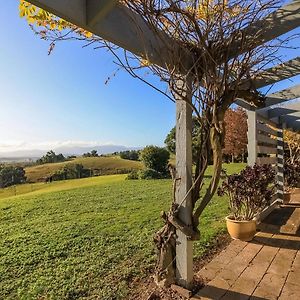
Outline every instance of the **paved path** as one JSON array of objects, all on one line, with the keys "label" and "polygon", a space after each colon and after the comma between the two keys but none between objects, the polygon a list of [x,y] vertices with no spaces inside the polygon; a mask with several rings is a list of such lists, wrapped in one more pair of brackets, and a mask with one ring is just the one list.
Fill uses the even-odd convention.
[{"label": "paved path", "polygon": [[220,299],[224,300],[247,299],[259,300],[264,299],[279,299],[300,300],[300,203],[279,208],[273,211],[260,226],[259,231],[252,242],[232,241],[230,245],[200,271],[200,275],[204,278],[207,284],[193,299]]}]

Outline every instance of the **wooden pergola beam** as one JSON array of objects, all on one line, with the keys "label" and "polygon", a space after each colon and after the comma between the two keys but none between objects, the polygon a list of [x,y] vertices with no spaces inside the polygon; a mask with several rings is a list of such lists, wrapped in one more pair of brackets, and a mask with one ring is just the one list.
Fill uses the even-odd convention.
[{"label": "wooden pergola beam", "polygon": [[258,114],[263,120],[276,123],[283,123],[285,122],[279,119],[281,118],[289,115],[294,117],[292,118],[299,118],[300,120],[300,102],[296,100],[292,102],[270,107],[268,107],[256,110]]},{"label": "wooden pergola beam", "polygon": [[287,103],[269,107],[259,110],[260,114],[270,119],[276,119],[286,115],[292,115],[296,117],[300,117],[300,101],[296,100],[293,101],[288,103]]},{"label": "wooden pergola beam", "polygon": [[[282,123],[285,123],[289,129],[294,131],[296,132],[300,132],[300,111],[291,110],[283,109],[285,108],[279,109],[278,107],[278,110],[273,112],[274,113],[270,113],[271,117],[269,117],[269,114],[267,110],[263,111],[259,110],[256,111],[257,113],[258,118],[270,124],[275,127]],[[293,114],[288,114],[288,113],[292,113]]]},{"label": "wooden pergola beam", "polygon": [[[300,57],[296,58],[288,61],[275,66],[271,68],[265,70],[260,73],[254,80],[245,82],[241,88],[244,89],[250,88],[251,85],[258,89],[275,83],[292,77],[300,74]],[[266,107],[284,102],[288,100],[294,99],[300,97],[300,85],[296,85],[296,86],[268,95],[264,106]],[[250,110],[255,108],[246,102],[242,99],[237,99],[235,103],[245,109]]]},{"label": "wooden pergola beam", "polygon": [[268,116],[271,120],[272,119],[280,117],[287,115],[291,115],[299,112],[300,109],[296,109],[283,107],[277,107],[273,109],[268,111]]},{"label": "wooden pergola beam", "polygon": [[293,121],[291,122],[287,121],[286,124],[286,128],[294,132],[298,132],[300,135],[300,123],[298,122],[293,122]]},{"label": "wooden pergola beam", "polygon": [[275,83],[295,76],[300,74],[300,57],[298,57],[288,61],[275,66],[265,70],[261,72],[253,82],[254,86],[258,89]]},{"label": "wooden pergola beam", "polygon": [[[167,54],[170,46],[172,50],[178,50],[182,56],[182,60],[191,67],[193,60],[193,55],[188,52],[177,44],[176,40],[172,40],[161,32],[158,38],[157,31],[153,32],[146,23],[143,18],[115,0],[29,0],[29,2],[50,12],[70,22],[95,34],[108,41],[150,61],[164,68],[173,64]],[[299,26],[300,26],[300,0],[295,0],[270,14],[265,20],[259,21],[243,31],[250,39],[253,33],[261,32],[261,38],[256,46],[273,39]],[[239,51],[241,42],[237,41],[230,51],[234,57]]]},{"label": "wooden pergola beam", "polygon": [[288,115],[280,116],[280,122],[286,124],[287,128],[292,130],[298,132],[300,131],[300,111],[298,116],[292,115]]},{"label": "wooden pergola beam", "polygon": [[290,100],[295,99],[300,97],[300,84],[277,92],[268,95],[266,96],[272,98],[283,99]]},{"label": "wooden pergola beam", "polygon": [[263,88],[264,87],[286,79],[288,79],[295,76],[300,74],[300,57],[298,57],[282,63],[262,71],[261,72],[261,73],[257,75],[255,79],[249,80],[246,81],[241,87],[241,89],[245,89],[249,88],[253,86],[257,89]]},{"label": "wooden pergola beam", "polygon": [[300,123],[298,122],[287,122],[286,125],[287,127],[286,128],[291,130],[295,132],[298,132],[300,135]]},{"label": "wooden pergola beam", "polygon": [[187,50],[179,46],[177,42],[159,30],[153,31],[143,19],[143,18],[119,2],[114,0],[27,0],[31,3],[56,15],[61,18],[82,28],[118,46],[163,68],[174,67],[174,63],[168,54],[170,50],[177,51],[181,58],[182,62],[187,65],[191,65],[193,57]]},{"label": "wooden pergola beam", "polygon": [[[243,32],[243,36],[246,36],[249,40],[250,45],[251,43],[251,49],[270,41],[300,26],[300,0],[294,0],[289,3],[281,7],[267,16],[266,18],[253,24],[247,28]],[[246,50],[241,50],[241,43],[245,44],[245,41],[237,40],[235,44],[229,50],[229,56],[234,57],[237,53],[241,53]],[[252,36],[257,36],[259,33],[260,39],[255,43],[251,42]]]},{"label": "wooden pergola beam", "polygon": [[280,91],[278,92],[267,95],[266,107],[267,106],[269,106],[277,104],[284,102],[288,100],[292,100],[300,97],[300,84]]},{"label": "wooden pergola beam", "polygon": [[86,5],[86,6],[87,26],[93,26],[98,22],[104,18],[105,18],[108,13],[113,9],[114,9],[118,2],[118,0],[87,0]]}]

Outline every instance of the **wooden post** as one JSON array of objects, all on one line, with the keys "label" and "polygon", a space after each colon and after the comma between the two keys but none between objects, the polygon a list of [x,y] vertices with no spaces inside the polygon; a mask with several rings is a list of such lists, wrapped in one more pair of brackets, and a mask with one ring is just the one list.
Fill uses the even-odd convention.
[{"label": "wooden post", "polygon": [[283,124],[279,123],[277,131],[277,174],[276,178],[277,184],[277,200],[281,202],[283,202],[284,198],[284,148],[283,131],[284,127],[285,129],[285,124]]},{"label": "wooden post", "polygon": [[[191,86],[191,81],[188,79],[184,79],[179,84],[181,85],[184,92],[183,97],[178,96],[176,99],[176,176],[177,180],[176,185],[176,202],[180,204],[179,215],[180,219],[187,225],[192,225],[192,211],[191,194],[186,196],[192,185],[192,110],[190,106],[185,100],[192,101]],[[193,243],[186,238],[188,237],[181,232],[182,231],[177,230],[176,261],[176,274],[177,284],[189,289],[193,278]],[[181,201],[185,198],[185,201]]]},{"label": "wooden post", "polygon": [[257,113],[254,109],[253,111],[249,110],[247,111],[248,121],[248,164],[249,166],[253,166],[256,162],[257,158]]}]

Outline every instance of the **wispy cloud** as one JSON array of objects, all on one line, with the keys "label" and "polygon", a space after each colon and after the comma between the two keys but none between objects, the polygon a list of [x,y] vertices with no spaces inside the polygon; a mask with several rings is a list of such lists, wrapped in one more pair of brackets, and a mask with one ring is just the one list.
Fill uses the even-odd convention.
[{"label": "wispy cloud", "polygon": [[58,141],[36,142],[14,141],[3,142],[5,143],[0,143],[0,153],[3,152],[19,151],[34,150],[46,150],[55,149],[63,147],[69,148],[70,147],[93,147],[97,146],[116,145],[114,142],[110,142],[90,141],[74,141],[70,140],[68,141]]}]

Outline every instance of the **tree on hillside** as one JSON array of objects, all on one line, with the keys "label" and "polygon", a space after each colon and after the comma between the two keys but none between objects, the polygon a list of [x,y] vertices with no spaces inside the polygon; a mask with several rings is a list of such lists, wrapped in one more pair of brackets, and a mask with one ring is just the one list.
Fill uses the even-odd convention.
[{"label": "tree on hillside", "polygon": [[147,169],[151,169],[156,171],[162,174],[166,174],[168,171],[168,162],[170,157],[170,153],[164,148],[159,147],[155,146],[147,146],[141,151],[140,156],[141,161],[142,161]]},{"label": "tree on hillside", "polygon": [[[200,137],[201,131],[200,123],[198,121],[196,117],[193,118],[192,133],[192,146],[193,158],[193,162],[196,163],[201,147],[200,141],[201,141]],[[166,146],[170,153],[175,154],[176,150],[176,127],[173,127],[170,131],[166,137],[164,142]]]},{"label": "tree on hillside", "polygon": [[173,127],[170,131],[166,137],[164,142],[167,148],[170,153],[175,154],[176,150],[176,127]]},{"label": "tree on hillside", "polygon": [[137,161],[139,160],[140,151],[136,150],[128,150],[126,151],[121,151],[119,154],[122,159],[132,160]]},{"label": "tree on hillside", "polygon": [[62,162],[66,161],[66,159],[63,154],[60,154],[56,155],[56,153],[52,150],[51,150],[46,153],[47,154],[41,157],[41,158],[37,160],[37,164],[41,164],[52,163]]},{"label": "tree on hillside", "polygon": [[98,157],[99,156],[97,152],[97,150],[92,150],[91,152],[91,156],[94,157]]},{"label": "tree on hillside", "polygon": [[[175,281],[176,241],[176,228],[191,240],[199,238],[198,227],[202,213],[216,192],[219,183],[222,167],[222,151],[225,135],[225,112],[238,98],[258,107],[264,103],[265,97],[257,91],[253,82],[264,67],[281,62],[277,50],[285,45],[286,39],[262,43],[265,39],[263,30],[257,30],[257,22],[260,28],[266,28],[264,18],[284,1],[273,0],[233,1],[215,0],[172,0],[168,1],[154,0],[122,0],[122,4],[135,13],[142,19],[150,31],[155,34],[164,52],[159,54],[163,60],[162,67],[151,60],[152,53],[142,53],[139,57],[115,47],[106,41],[52,15],[22,3],[20,10],[40,36],[51,43],[50,52],[58,41],[74,39],[83,40],[94,47],[108,49],[115,57],[118,67],[122,67],[132,75],[159,91],[172,101],[179,100],[190,108],[200,125],[199,136],[200,147],[197,158],[191,193],[192,197],[188,200],[191,207],[189,218],[193,223],[189,226],[179,219],[179,206],[173,202],[169,211],[163,214],[164,226],[155,236],[158,255],[156,274],[156,281],[167,286]],[[213,173],[209,183],[203,184],[204,176],[211,153],[213,158]],[[159,76],[160,82],[152,80],[146,75],[150,73]],[[168,90],[161,88],[161,81],[167,84]],[[139,34],[147,40],[142,30]],[[176,179],[173,187],[177,187],[178,181]]]},{"label": "tree on hillside", "polygon": [[245,111],[240,108],[235,109],[237,110],[229,109],[226,111],[224,120],[225,124],[225,135],[223,153],[232,157],[232,162],[234,162],[234,158],[240,156],[244,156],[247,151],[247,145],[248,141],[247,134],[248,127],[247,122],[247,116]]},{"label": "tree on hillside", "polygon": [[53,174],[52,175],[51,177],[53,181],[67,180],[70,179],[77,179],[89,177],[91,173],[89,169],[85,169],[83,165],[81,164],[67,164]]},{"label": "tree on hillside", "polygon": [[298,133],[288,130],[284,130],[284,142],[289,154],[287,158],[287,161],[292,164],[293,164],[297,161],[299,161],[300,163],[300,133]]},{"label": "tree on hillside", "polygon": [[25,170],[21,167],[17,166],[10,166],[0,165],[0,188],[3,188],[8,187],[12,185],[21,184],[26,182]]},{"label": "tree on hillside", "polygon": [[99,157],[97,150],[93,150],[90,152],[85,153],[81,156],[86,157]]}]

